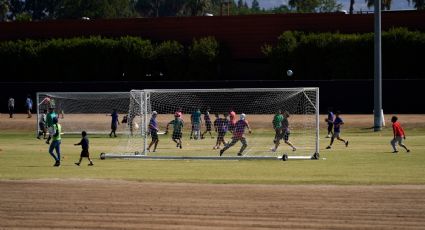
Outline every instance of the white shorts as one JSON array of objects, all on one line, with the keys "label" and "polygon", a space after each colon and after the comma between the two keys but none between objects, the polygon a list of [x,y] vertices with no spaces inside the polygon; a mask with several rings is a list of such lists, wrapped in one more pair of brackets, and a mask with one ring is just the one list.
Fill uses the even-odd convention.
[{"label": "white shorts", "polygon": [[48,127],[49,136],[50,135],[54,135],[55,134],[55,130],[54,127]]}]

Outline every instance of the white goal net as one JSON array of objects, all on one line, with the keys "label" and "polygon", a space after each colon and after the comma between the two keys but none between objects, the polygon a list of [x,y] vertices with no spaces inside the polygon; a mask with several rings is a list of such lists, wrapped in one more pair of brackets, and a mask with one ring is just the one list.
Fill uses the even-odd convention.
[{"label": "white goal net", "polygon": [[[80,133],[84,130],[90,134],[109,134],[111,130],[111,115],[115,109],[118,115],[119,113],[120,123],[123,116],[127,115],[129,110],[130,96],[130,92],[39,92],[37,95],[37,119],[39,122],[43,113],[48,112],[50,107],[56,113],[62,126],[63,131],[65,134]],[[122,134],[128,132],[128,129],[126,125],[118,125],[116,133]],[[37,123],[37,134],[40,129],[39,125]]]},{"label": "white goal net", "polygon": [[[253,88],[249,89],[175,89],[131,90],[128,112],[128,117],[137,125],[137,129],[131,126],[132,134],[126,146],[127,151],[135,152],[134,156],[169,159],[182,158],[247,157],[245,158],[280,157],[285,153],[290,157],[309,158],[318,156],[319,148],[319,88],[270,88],[264,89]],[[252,133],[246,128],[244,134],[246,142],[238,140],[232,147],[227,147],[240,132],[231,129],[232,124],[239,121],[243,113]],[[276,139],[273,124],[274,117],[279,111],[290,116],[282,122],[285,131]],[[148,149],[152,137],[149,126],[153,113],[157,113],[156,120],[159,141],[156,150],[154,144]],[[221,143],[217,147],[217,137],[223,133],[221,124],[214,121],[228,119],[228,127],[223,139],[226,144]],[[172,122],[176,119],[176,113],[182,122],[181,139],[177,138]],[[117,153],[107,153],[102,157],[132,157],[129,155],[121,155]],[[236,115],[233,123],[230,115],[233,110]],[[164,134],[168,124],[168,134]],[[276,148],[276,141],[280,143]],[[207,131],[211,126],[211,132]],[[222,153],[224,147],[226,151]]]}]

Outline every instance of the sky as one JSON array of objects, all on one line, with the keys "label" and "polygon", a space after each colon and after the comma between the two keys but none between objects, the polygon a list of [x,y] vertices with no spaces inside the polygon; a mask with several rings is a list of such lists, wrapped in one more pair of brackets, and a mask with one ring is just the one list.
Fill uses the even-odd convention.
[{"label": "sky", "polygon": [[[282,5],[287,5],[288,1],[289,0],[258,0],[261,8],[264,8],[268,9],[276,7]],[[402,10],[413,9],[413,7],[411,3],[409,7],[409,4],[407,0],[394,0],[392,4],[392,10]],[[357,0],[355,1],[354,10],[357,11],[373,11],[373,7],[369,9],[366,4],[364,0]],[[339,3],[343,4],[343,10],[349,10],[349,4],[350,0],[338,0]],[[252,0],[244,0],[249,4],[247,5],[251,6],[251,4]]]}]

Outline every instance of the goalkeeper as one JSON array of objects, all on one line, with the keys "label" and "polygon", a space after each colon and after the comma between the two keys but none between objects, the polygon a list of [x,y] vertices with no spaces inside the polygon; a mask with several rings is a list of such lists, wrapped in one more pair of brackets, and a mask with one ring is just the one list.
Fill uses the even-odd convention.
[{"label": "goalkeeper", "polygon": [[228,149],[234,145],[239,141],[241,141],[242,145],[241,149],[240,150],[237,155],[242,157],[242,152],[246,149],[247,145],[246,139],[244,135],[245,129],[247,127],[249,131],[249,133],[252,133],[251,129],[246,118],[246,116],[243,112],[240,116],[240,120],[235,123],[235,127],[233,133],[232,141],[221,150],[220,151],[220,156]]},{"label": "goalkeeper", "polygon": [[169,133],[168,132],[169,125],[172,124],[173,126],[173,130],[172,139],[177,145],[176,147],[180,148],[181,150],[182,146],[182,130],[184,123],[182,119],[180,118],[181,114],[180,116],[181,113],[176,112],[174,116],[175,116],[175,119],[171,121],[167,124],[165,134]]}]

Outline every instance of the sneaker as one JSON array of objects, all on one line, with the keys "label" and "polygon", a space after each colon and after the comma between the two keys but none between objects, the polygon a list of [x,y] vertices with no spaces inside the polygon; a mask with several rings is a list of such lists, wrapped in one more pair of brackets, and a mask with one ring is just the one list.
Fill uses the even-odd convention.
[{"label": "sneaker", "polygon": [[328,134],[326,137],[326,138],[330,138],[332,136]]},{"label": "sneaker", "polygon": [[180,149],[182,149],[182,144],[179,144]]},{"label": "sneaker", "polygon": [[238,153],[237,156],[242,156],[242,154],[240,153]]},{"label": "sneaker", "polygon": [[179,147],[179,143],[177,143],[176,147],[178,148]]},{"label": "sneaker", "polygon": [[37,136],[37,139],[40,139],[40,136]]},{"label": "sneaker", "polygon": [[298,149],[295,147],[293,147],[292,151],[296,151]]},{"label": "sneaker", "polygon": [[391,153],[398,153],[398,151],[396,150]]},{"label": "sneaker", "polygon": [[214,145],[213,150],[217,149],[217,146],[215,146]]},{"label": "sneaker", "polygon": [[326,149],[331,149],[331,146],[327,146]]},{"label": "sneaker", "polygon": [[54,167],[56,167],[60,166],[60,161],[56,161],[54,165]]},{"label": "sneaker", "polygon": [[221,157],[224,152],[224,150],[220,150],[220,155]]},{"label": "sneaker", "polygon": [[276,148],[273,147],[269,150],[272,152],[276,152]]},{"label": "sneaker", "polygon": [[44,142],[47,144],[50,144],[49,141]]},{"label": "sneaker", "polygon": [[348,147],[349,142],[347,140],[345,143],[346,148],[347,147]]},{"label": "sneaker", "polygon": [[408,154],[410,151],[408,148],[407,150]]},{"label": "sneaker", "polygon": [[80,166],[80,163],[75,163],[75,165]]},{"label": "sneaker", "polygon": [[94,165],[93,162],[91,162],[87,165],[89,166],[93,166]]}]

